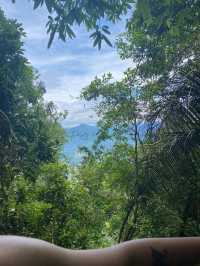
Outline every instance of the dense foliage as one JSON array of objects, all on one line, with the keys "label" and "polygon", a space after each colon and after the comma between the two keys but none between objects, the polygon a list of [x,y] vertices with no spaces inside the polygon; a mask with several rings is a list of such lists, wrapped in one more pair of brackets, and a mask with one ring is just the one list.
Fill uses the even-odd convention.
[{"label": "dense foliage", "polygon": [[[97,111],[101,118],[99,124],[100,129],[99,140],[108,138],[111,127],[114,132],[113,136],[116,140],[118,145],[127,145],[125,157],[121,150],[122,159],[130,156],[128,160],[129,164],[133,164],[134,169],[129,180],[129,186],[126,209],[119,236],[119,241],[142,236],[159,236],[196,235],[200,234],[199,197],[200,190],[199,182],[200,122],[199,118],[200,106],[199,87],[200,83],[199,76],[199,22],[200,10],[198,1],[153,1],[148,0],[137,2],[136,8],[131,19],[127,22],[127,30],[118,40],[118,49],[122,58],[132,58],[135,65],[134,69],[129,69],[125,74],[124,79],[120,81],[112,81],[111,75],[105,76],[101,79],[97,78],[83,91],[82,95],[87,100],[97,100]],[[124,132],[132,137],[133,143],[123,137],[119,138]],[[143,123],[147,134],[140,134],[139,126]]]},{"label": "dense foliage", "polygon": [[[81,164],[75,167],[60,159],[59,153],[64,142],[63,131],[59,124],[62,114],[58,113],[52,103],[44,103],[43,98],[45,88],[24,56],[21,38],[24,34],[21,26],[16,21],[8,20],[0,11],[0,198],[1,202],[0,221],[0,233],[19,234],[41,238],[66,247],[81,248],[101,247],[115,242],[144,237],[171,236],[187,236],[200,234],[200,158],[200,101],[199,24],[200,8],[197,0],[179,1],[165,0],[161,1],[141,0],[136,3],[133,15],[128,21],[126,32],[118,38],[117,45],[121,57],[132,59],[135,67],[127,70],[120,81],[113,80],[112,74],[106,74],[101,78],[95,78],[88,87],[83,89],[82,96],[87,101],[96,101],[96,110],[100,119],[98,124],[99,128],[98,138],[91,151],[82,147],[83,158]],[[79,1],[81,6],[73,5],[76,1],[34,1],[35,8],[45,3],[47,7],[56,17],[49,17],[50,44],[56,32],[64,41],[67,34],[73,36],[70,27],[76,24],[85,24],[89,30],[95,28],[98,20],[104,17],[111,21],[116,21],[122,13],[127,11],[129,1],[96,1],[100,4],[93,6],[94,1]],[[114,146],[109,150],[105,150],[101,142],[111,138]]]},{"label": "dense foliage", "polygon": [[1,206],[1,227],[3,232],[6,232],[10,225],[8,221],[9,211],[7,208],[8,190],[10,185],[17,175],[25,175],[29,180],[34,181],[38,172],[40,165],[44,163],[55,162],[59,157],[59,149],[64,140],[64,136],[63,131],[58,122],[60,115],[56,111],[53,103],[44,103],[42,96],[45,90],[43,85],[38,80],[34,71],[26,59],[23,55],[23,51],[21,38],[24,34],[20,24],[14,21],[6,19],[2,11],[0,11],[0,74],[0,165],[0,184]]}]

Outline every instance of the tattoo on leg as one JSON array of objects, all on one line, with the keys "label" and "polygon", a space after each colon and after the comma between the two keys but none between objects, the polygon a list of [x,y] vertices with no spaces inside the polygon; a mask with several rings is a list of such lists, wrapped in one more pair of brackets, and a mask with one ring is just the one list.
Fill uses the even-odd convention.
[{"label": "tattoo on leg", "polygon": [[162,252],[155,249],[151,248],[153,261],[153,266],[165,266],[169,265],[167,263],[167,256],[168,254],[166,250],[165,250]]}]

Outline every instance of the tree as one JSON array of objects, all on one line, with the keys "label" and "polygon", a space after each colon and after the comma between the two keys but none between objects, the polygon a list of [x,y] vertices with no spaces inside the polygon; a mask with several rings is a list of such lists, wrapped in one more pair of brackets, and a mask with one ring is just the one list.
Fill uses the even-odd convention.
[{"label": "tree", "polygon": [[[199,189],[198,183],[199,171],[198,163],[199,141],[199,93],[197,87],[199,87],[199,17],[200,11],[197,1],[148,1],[138,1],[134,14],[128,25],[127,32],[118,40],[118,47],[122,58],[132,58],[137,64],[138,74],[143,81],[141,88],[141,94],[143,99],[149,108],[146,118],[150,126],[148,131],[147,142],[146,172],[158,185],[158,187],[166,197],[163,201],[166,201],[169,208],[174,210],[179,218],[176,227],[176,235],[184,235],[191,234],[192,228],[189,223],[193,224],[194,230],[193,234],[199,234],[197,229],[199,224],[199,217],[195,210],[198,199],[194,197]],[[183,182],[185,186],[180,185]],[[173,204],[176,200],[177,204]]]},{"label": "tree", "polygon": [[[173,182],[175,191],[172,192],[171,198],[176,195],[176,201],[178,197],[177,194],[180,195],[180,200],[178,210],[181,220],[179,230],[179,235],[188,235],[191,229],[188,224],[192,223],[197,233],[200,219],[196,206],[198,201],[199,187],[198,178],[199,180],[199,162],[200,140],[199,101],[199,61],[193,61],[179,68],[174,74],[168,82],[168,86],[163,91],[154,109],[149,115],[149,119],[153,121],[158,118],[161,122],[158,127],[158,131],[154,132],[154,139],[153,143],[158,142],[150,149],[151,159],[151,165],[153,160],[156,160],[158,165],[158,156],[160,159],[160,166],[167,170],[167,175],[163,173],[163,174],[168,180],[168,182]],[[153,175],[158,177],[159,170]],[[163,185],[165,182],[163,179]]]},{"label": "tree", "polygon": [[[133,148],[136,167],[133,172],[132,179],[129,184],[134,199],[140,199],[138,204],[129,204],[126,213],[119,239],[124,240],[142,236],[170,236],[198,234],[199,230],[199,215],[196,207],[198,200],[199,188],[198,182],[199,172],[199,96],[198,88],[199,84],[199,6],[196,1],[152,1],[146,0],[137,2],[133,17],[129,20],[127,30],[119,39],[118,48],[122,58],[132,58],[137,65],[134,69],[128,71],[129,75],[125,72],[125,77],[121,82],[110,83],[110,76],[101,79],[96,78],[82,94],[87,100],[98,99],[97,112],[100,116],[100,135],[102,139],[116,134],[121,137],[125,129],[130,132],[130,117],[135,118],[135,122],[141,119],[140,112],[136,111],[139,106],[145,114],[143,118],[148,128],[141,142],[137,135],[133,139]],[[129,88],[136,88],[131,97],[135,100],[130,102],[127,94],[127,79]],[[113,133],[107,129],[114,127]]]},{"label": "tree", "polygon": [[21,25],[12,20],[6,19],[2,11],[0,9],[0,89],[0,196],[2,204],[1,213],[1,218],[2,232],[7,232],[4,226],[8,225],[6,221],[8,213],[7,214],[8,191],[11,181],[19,174],[24,174],[28,178],[34,180],[36,174],[41,164],[45,162],[53,162],[58,159],[61,146],[64,141],[64,133],[59,123],[62,114],[59,114],[52,103],[44,103],[43,99],[44,89],[42,85],[39,81],[35,72],[26,59],[23,54],[23,44],[21,39],[24,34]]},{"label": "tree", "polygon": [[129,20],[127,30],[119,39],[118,46],[122,58],[132,58],[136,62],[140,62],[140,75],[145,79],[151,81],[161,80],[169,77],[170,72],[172,71],[181,64],[199,54],[199,23],[200,9],[197,0],[181,1],[177,0],[173,1],[166,0],[162,1],[146,0],[141,1],[138,1],[134,12],[132,18]]},{"label": "tree", "polygon": [[[54,105],[51,103],[44,103],[43,99],[44,89],[42,85],[39,81],[33,69],[29,64],[23,54],[23,50],[21,38],[24,34],[21,25],[15,21],[6,19],[1,10],[0,17],[0,26],[1,30],[0,37],[1,51],[0,55],[1,65],[0,70],[1,74],[0,87],[0,109],[1,113],[0,120],[1,132],[0,136],[2,149],[1,159],[6,158],[12,162],[17,166],[21,167],[20,163],[25,165],[28,160],[34,165],[34,158],[30,158],[31,154],[31,150],[35,149],[35,165],[37,165],[39,161],[50,161],[54,159],[64,139],[62,130],[58,122],[60,115],[56,110]],[[4,154],[7,149],[8,154]]]},{"label": "tree", "polygon": [[85,165],[79,170],[71,171],[69,165],[63,162],[56,162],[42,165],[40,169],[39,174],[36,178],[36,182],[29,182],[24,176],[18,176],[11,184],[9,190],[8,211],[9,209],[8,223],[10,226],[8,232],[11,234],[17,234],[43,239],[61,246],[68,248],[82,248],[82,249],[106,246],[114,242],[110,223],[111,217],[111,212],[116,212],[118,202],[110,201],[109,194],[110,190],[102,175],[101,181],[99,168],[89,168],[89,164]]},{"label": "tree", "polygon": [[[86,88],[83,90],[82,95],[86,100],[95,100],[98,102],[97,107],[97,113],[101,118],[99,122],[99,142],[110,137],[116,139],[117,143],[123,143],[117,148],[122,147],[118,151],[126,157],[122,148],[123,146],[126,151],[129,163],[134,165],[132,168],[131,179],[129,179],[129,186],[127,192],[126,190],[128,200],[126,208],[127,212],[122,223],[119,235],[119,242],[123,237],[126,241],[130,239],[135,229],[131,227],[126,230],[126,226],[130,220],[134,221],[131,223],[136,223],[138,218],[138,210],[143,198],[143,190],[144,188],[141,179],[143,176],[143,168],[141,164],[141,160],[143,148],[143,144],[144,132],[140,131],[141,126],[144,121],[144,112],[145,106],[142,101],[140,91],[140,86],[141,80],[137,74],[137,69],[129,70],[125,73],[124,79],[120,81],[111,82],[112,76],[109,74],[101,79],[97,78]],[[132,150],[132,153],[127,151]]]},{"label": "tree", "polygon": [[[106,35],[110,35],[109,26],[104,24],[104,20],[113,23],[120,20],[120,16],[125,15],[130,8],[134,1],[132,0],[123,0],[107,1],[103,0],[97,1],[92,0],[87,1],[61,0],[58,1],[54,0],[33,0],[34,8],[35,10],[41,6],[45,6],[49,14],[48,21],[46,25],[47,29],[47,33],[50,35],[49,40],[48,47],[50,47],[56,34],[62,41],[66,41],[66,38],[74,38],[75,34],[72,28],[76,25],[84,25],[88,31],[94,30],[90,37],[93,41],[93,46],[97,45],[100,50],[102,41],[106,42],[109,46],[113,46]],[[12,0],[13,4],[17,0]]]},{"label": "tree", "polygon": [[[118,238],[119,230],[126,206],[126,201],[129,196],[130,191],[129,186],[133,171],[133,166],[129,162],[130,155],[127,152],[127,146],[122,144],[116,146],[110,151],[106,152],[98,149],[93,150],[87,153],[88,157],[85,156],[84,159],[77,172],[78,178],[91,195],[93,199],[94,204],[98,207],[98,213],[102,212],[104,214],[101,218],[102,221],[104,221],[102,230],[105,238],[105,243],[113,244],[117,242]],[[98,217],[100,215],[95,215]]]}]

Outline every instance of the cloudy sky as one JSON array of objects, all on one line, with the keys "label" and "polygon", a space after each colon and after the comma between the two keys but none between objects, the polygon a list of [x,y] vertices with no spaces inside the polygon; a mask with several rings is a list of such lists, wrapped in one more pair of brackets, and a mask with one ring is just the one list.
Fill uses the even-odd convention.
[{"label": "cloudy sky", "polygon": [[[86,86],[93,80],[95,76],[100,76],[104,73],[111,72],[116,79],[120,79],[123,73],[131,64],[131,62],[121,60],[117,54],[116,49],[105,46],[99,51],[91,46],[92,44],[88,37],[90,35],[82,27],[74,29],[78,37],[65,43],[56,39],[50,49],[47,49],[48,36],[46,33],[45,26],[48,15],[44,8],[33,10],[31,1],[25,0],[16,0],[16,4],[12,4],[10,0],[0,0],[0,6],[4,11],[7,17],[12,18],[16,18],[23,26],[27,35],[24,41],[25,54],[33,66],[39,71],[41,80],[45,83],[47,91],[44,99],[53,101],[61,111],[67,109],[69,114],[66,120],[62,122],[64,127],[71,127],[83,123],[93,124],[98,120],[93,110],[94,103],[86,103],[80,100],[79,96],[82,88]],[[112,33],[112,39],[124,30],[124,22],[120,22],[119,24],[111,27]]]}]

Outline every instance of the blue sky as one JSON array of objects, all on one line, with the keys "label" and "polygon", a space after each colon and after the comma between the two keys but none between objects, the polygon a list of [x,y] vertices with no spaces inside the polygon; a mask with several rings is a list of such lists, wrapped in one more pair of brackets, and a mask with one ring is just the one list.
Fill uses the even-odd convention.
[{"label": "blue sky", "polygon": [[[56,38],[51,48],[47,49],[48,38],[45,27],[48,15],[45,9],[41,8],[36,10],[33,10],[31,1],[25,0],[16,0],[16,4],[12,4],[10,0],[0,0],[0,6],[4,11],[7,17],[11,18],[15,18],[22,24],[28,36],[24,40],[25,54],[31,63],[39,72],[41,80],[45,83],[47,91],[45,95],[45,100],[54,102],[60,110],[68,110],[68,116],[66,120],[62,122],[64,127],[71,127],[82,123],[95,124],[98,118],[93,110],[95,105],[94,103],[83,102],[79,98],[80,93],[82,88],[86,86],[93,80],[95,76],[100,76],[104,73],[111,72],[115,79],[121,79],[124,70],[131,66],[131,61],[122,61],[119,57],[115,48],[104,46],[100,52],[94,47],[88,37],[89,35],[83,27],[73,29],[78,37],[64,43]],[[112,35],[113,40],[120,33],[124,31],[124,22],[121,22],[111,27]]]}]

